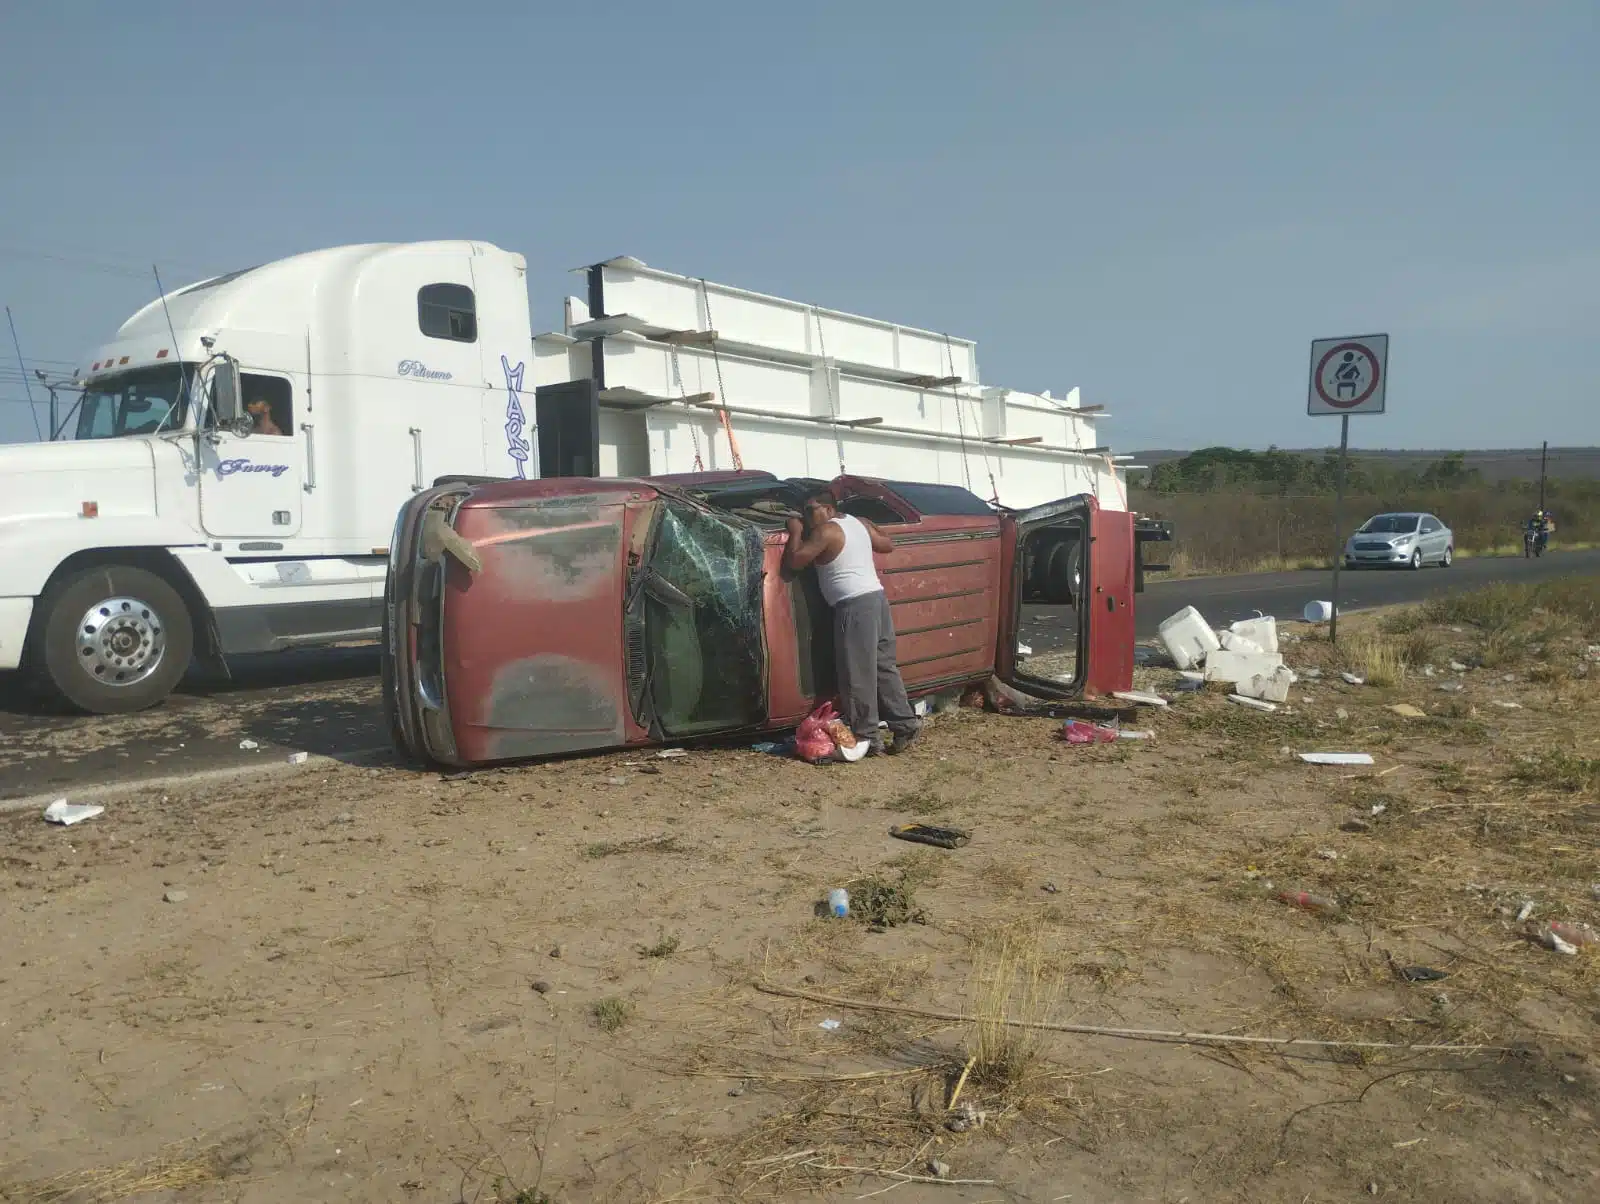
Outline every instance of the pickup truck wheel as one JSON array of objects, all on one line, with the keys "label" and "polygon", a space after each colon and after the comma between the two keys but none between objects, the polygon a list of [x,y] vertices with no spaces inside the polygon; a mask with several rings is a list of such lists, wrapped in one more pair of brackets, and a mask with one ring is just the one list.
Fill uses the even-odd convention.
[{"label": "pickup truck wheel", "polygon": [[193,656],[194,625],[181,596],[167,581],[152,572],[125,564],[87,568],[61,582],[46,595],[42,620],[37,630],[37,672],[45,688],[76,709],[95,714],[129,713],[147,709],[164,699],[182,678]]}]

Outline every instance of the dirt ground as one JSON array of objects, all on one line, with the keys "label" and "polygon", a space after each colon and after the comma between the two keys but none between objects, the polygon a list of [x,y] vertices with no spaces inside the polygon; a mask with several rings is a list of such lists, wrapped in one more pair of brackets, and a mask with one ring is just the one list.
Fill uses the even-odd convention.
[{"label": "dirt ground", "polygon": [[[1528,940],[1515,914],[1600,925],[1600,668],[1574,631],[1513,648],[1472,627],[1369,619],[1413,659],[1400,684],[1348,686],[1336,677],[1340,654],[1308,630],[1285,650],[1292,666],[1323,668],[1271,716],[1205,692],[1123,718],[1157,738],[1080,748],[1053,739],[1059,720],[963,711],[939,718],[909,755],[817,768],[740,747],[695,748],[683,759],[612,755],[445,778],[400,767],[324,765],[112,802],[102,817],[62,830],[25,814],[1,820],[0,1199],[8,1201],[636,1201],[894,1197],[903,1201],[1571,1201],[1600,1199],[1600,946],[1567,957]],[[1169,1043],[1020,1029],[1007,1019],[1208,1033],[1497,1047],[1449,1051]],[[890,839],[889,826],[917,818],[971,829],[971,843],[946,851]],[[839,884],[894,926],[818,917],[817,902]],[[1290,754],[1311,749],[1372,752],[1372,768],[1308,766]],[[1333,918],[1283,905],[1276,890],[1309,890],[1338,900]],[[908,1009],[879,1011],[760,991],[762,986]],[[1351,626],[1344,657],[1383,656]],[[1400,971],[1420,965],[1449,976],[1410,982]]]}]

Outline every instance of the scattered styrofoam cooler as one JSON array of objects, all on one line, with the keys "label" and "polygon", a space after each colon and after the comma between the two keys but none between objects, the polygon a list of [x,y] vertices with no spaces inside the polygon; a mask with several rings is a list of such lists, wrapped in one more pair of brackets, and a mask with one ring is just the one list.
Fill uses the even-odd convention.
[{"label": "scattered styrofoam cooler", "polygon": [[1207,656],[1204,670],[1207,681],[1218,681],[1230,683],[1243,683],[1254,677],[1268,677],[1284,666],[1281,655],[1276,653],[1219,650]]},{"label": "scattered styrofoam cooler", "polygon": [[1203,680],[1233,684],[1235,694],[1249,700],[1276,703],[1287,702],[1290,687],[1298,678],[1285,664],[1279,649],[1275,618],[1260,615],[1233,623],[1227,630],[1213,631],[1196,608],[1188,606],[1170,617],[1158,628],[1160,638],[1180,670],[1189,671],[1203,666]]},{"label": "scattered styrofoam cooler", "polygon": [[1247,654],[1260,654],[1268,651],[1264,646],[1246,636],[1232,630],[1224,630],[1216,633],[1222,650]]},{"label": "scattered styrofoam cooler", "polygon": [[1281,665],[1269,674],[1257,674],[1236,684],[1236,691],[1245,696],[1279,703],[1287,702],[1290,686],[1296,681],[1294,672],[1285,666]]},{"label": "scattered styrofoam cooler", "polygon": [[1189,606],[1177,612],[1161,623],[1158,628],[1158,636],[1179,670],[1191,669],[1203,663],[1209,655],[1220,650],[1221,646],[1216,634],[1195,607]]},{"label": "scattered styrofoam cooler", "polygon": [[1250,640],[1266,652],[1276,653],[1280,650],[1276,628],[1275,617],[1259,615],[1255,618],[1237,621],[1231,624],[1229,630],[1235,637]]}]

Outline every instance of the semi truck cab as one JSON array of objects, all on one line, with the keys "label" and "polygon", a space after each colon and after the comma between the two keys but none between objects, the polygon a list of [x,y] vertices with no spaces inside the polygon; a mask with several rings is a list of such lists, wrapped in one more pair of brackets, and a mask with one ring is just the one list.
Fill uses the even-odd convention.
[{"label": "semi truck cab", "polygon": [[125,321],[113,340],[90,355],[70,441],[0,447],[0,559],[9,569],[0,587],[0,670],[23,668],[42,689],[78,709],[105,714],[143,709],[172,690],[195,654],[220,662],[229,655],[375,638],[380,626],[388,538],[399,503],[443,473],[527,477],[533,455],[531,341],[523,257],[485,242],[356,245],[305,254],[201,282],[154,301]]}]

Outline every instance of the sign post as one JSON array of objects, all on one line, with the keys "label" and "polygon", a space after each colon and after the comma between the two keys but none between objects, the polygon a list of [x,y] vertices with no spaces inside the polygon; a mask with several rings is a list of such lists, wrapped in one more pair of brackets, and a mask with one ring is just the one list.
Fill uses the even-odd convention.
[{"label": "sign post", "polygon": [[1312,416],[1339,415],[1342,423],[1336,485],[1330,628],[1330,642],[1336,643],[1339,608],[1339,578],[1343,557],[1342,515],[1347,466],[1349,419],[1352,414],[1381,414],[1385,412],[1388,338],[1386,334],[1315,340],[1311,346],[1310,376],[1307,413]]}]

